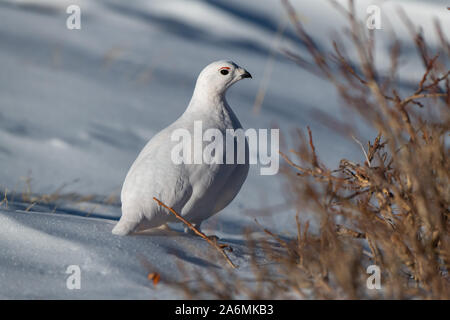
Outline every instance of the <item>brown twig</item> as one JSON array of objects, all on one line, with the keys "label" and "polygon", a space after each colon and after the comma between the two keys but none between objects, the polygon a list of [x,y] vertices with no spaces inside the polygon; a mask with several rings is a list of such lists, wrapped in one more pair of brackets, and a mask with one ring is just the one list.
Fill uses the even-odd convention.
[{"label": "brown twig", "polygon": [[175,215],[175,217],[181,221],[187,226],[195,233],[206,241],[212,246],[220,252],[224,257],[228,263],[232,268],[237,268],[237,267],[230,259],[227,255],[224,250],[224,248],[220,247],[217,243],[211,240],[210,238],[200,231],[192,224],[177,213],[173,208],[169,207],[155,197],[153,197],[153,201],[154,200],[160,205],[167,209],[173,214]]},{"label": "brown twig", "polygon": [[407,98],[406,98],[399,103],[399,106],[402,107],[406,106],[409,103],[416,99],[429,98],[447,97],[447,94],[445,93],[431,93],[429,94],[421,94],[413,95]]},{"label": "brown twig", "polygon": [[5,204],[6,209],[8,209],[8,202],[7,193],[8,191],[5,187],[4,195],[4,199],[0,202],[0,206],[3,205],[4,202]]}]

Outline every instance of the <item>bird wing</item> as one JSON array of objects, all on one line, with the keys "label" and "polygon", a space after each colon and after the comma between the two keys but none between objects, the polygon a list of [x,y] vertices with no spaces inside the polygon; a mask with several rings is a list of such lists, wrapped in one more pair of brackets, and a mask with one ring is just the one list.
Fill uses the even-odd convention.
[{"label": "bird wing", "polygon": [[143,215],[152,223],[159,224],[159,221],[166,220],[162,223],[172,220],[173,217],[171,213],[157,205],[153,198],[155,197],[170,207],[177,211],[181,210],[192,195],[192,188],[189,177],[189,173],[184,164],[177,165],[171,159],[171,151],[176,142],[171,142],[170,135],[173,129],[169,126],[151,139],[141,152],[129,170],[122,189],[121,197],[124,215],[128,211],[133,215],[138,214]]}]

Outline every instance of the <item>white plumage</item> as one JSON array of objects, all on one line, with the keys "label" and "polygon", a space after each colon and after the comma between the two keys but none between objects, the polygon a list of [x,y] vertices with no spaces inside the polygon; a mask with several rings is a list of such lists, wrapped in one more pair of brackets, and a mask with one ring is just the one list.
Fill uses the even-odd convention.
[{"label": "white plumage", "polygon": [[[230,86],[241,79],[251,77],[249,73],[232,62],[223,60],[212,63],[203,69],[198,78],[192,98],[185,112],[176,121],[153,137],[143,149],[131,167],[124,182],[121,194],[122,208],[122,215],[120,220],[111,232],[118,235],[126,235],[132,232],[148,228],[154,228],[176,220],[173,215],[154,201],[153,196],[172,208],[189,221],[199,227],[202,221],[220,211],[228,205],[238,193],[246,178],[249,170],[248,161],[243,164],[236,163],[232,164],[175,164],[171,158],[172,149],[178,143],[171,140],[172,132],[177,129],[187,129],[193,137],[194,121],[201,121],[203,130],[211,128],[218,129],[225,136],[226,129],[238,129],[242,126],[225,99],[225,93]],[[246,160],[248,157],[248,146],[245,140]]]}]

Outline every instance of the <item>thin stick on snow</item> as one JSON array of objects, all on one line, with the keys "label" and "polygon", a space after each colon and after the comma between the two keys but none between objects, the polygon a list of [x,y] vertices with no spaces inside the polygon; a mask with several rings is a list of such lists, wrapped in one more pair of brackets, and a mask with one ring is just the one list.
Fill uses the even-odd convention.
[{"label": "thin stick on snow", "polygon": [[0,202],[0,206],[3,205],[4,202],[5,204],[6,209],[8,209],[8,203],[7,192],[8,192],[7,188],[5,188],[4,195],[4,199]]},{"label": "thin stick on snow", "polygon": [[154,200],[160,205],[167,209],[173,214],[181,221],[191,229],[192,231],[205,240],[212,246],[216,249],[221,253],[232,268],[237,268],[230,259],[225,252],[223,248],[220,247],[217,243],[213,241],[200,231],[193,225],[188,221],[182,217],[173,209],[169,207],[155,197],[153,197],[153,201]]}]

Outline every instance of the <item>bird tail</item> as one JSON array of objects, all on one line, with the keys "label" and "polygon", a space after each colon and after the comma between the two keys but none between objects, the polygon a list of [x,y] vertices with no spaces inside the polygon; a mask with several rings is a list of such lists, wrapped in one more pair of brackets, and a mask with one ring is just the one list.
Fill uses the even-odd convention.
[{"label": "bird tail", "polygon": [[127,235],[135,231],[139,224],[139,221],[134,221],[122,219],[120,219],[120,220],[113,229],[112,233],[116,235],[123,236]]}]

